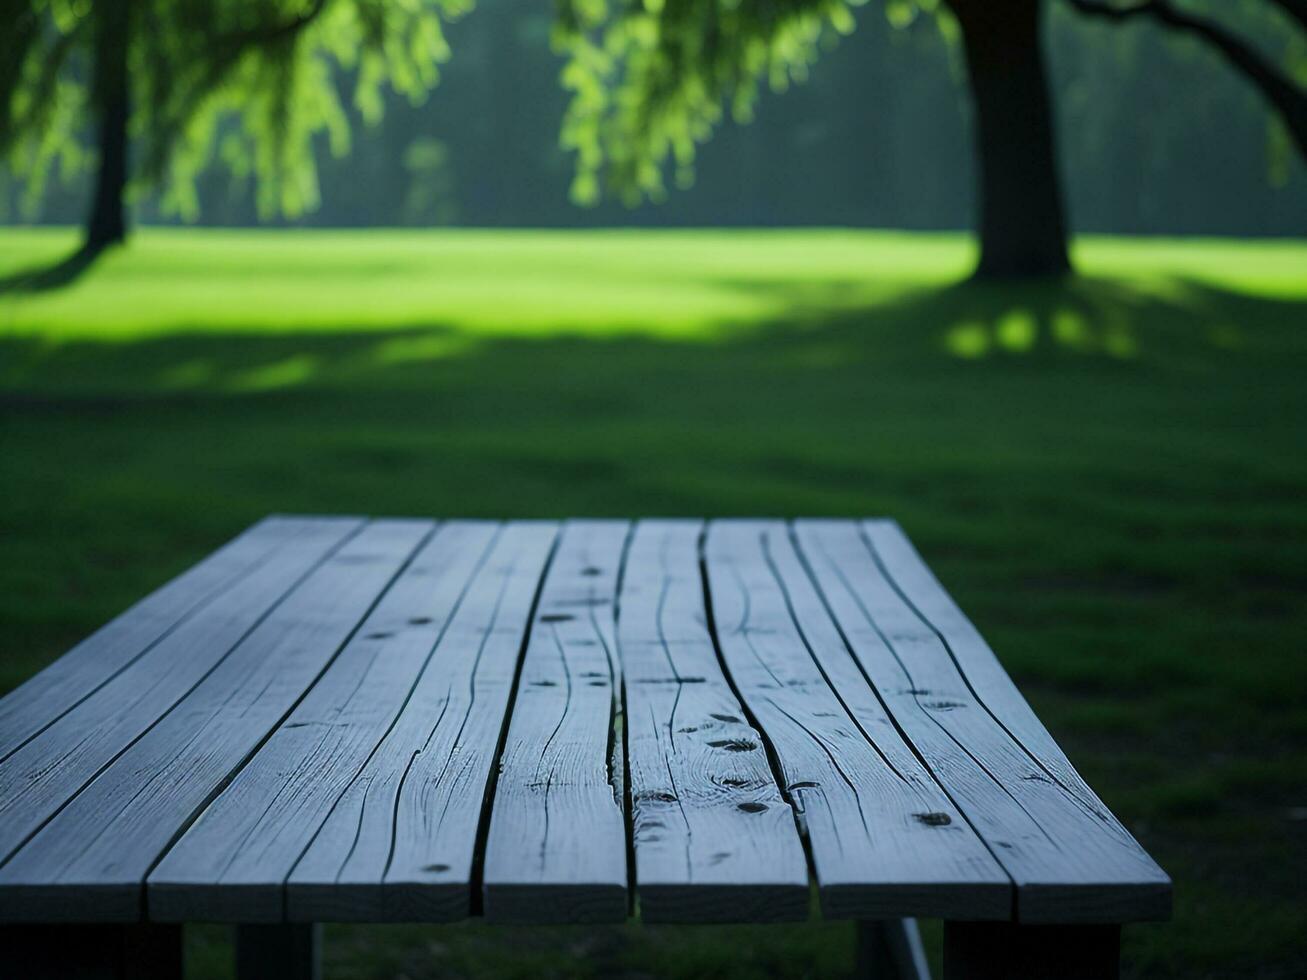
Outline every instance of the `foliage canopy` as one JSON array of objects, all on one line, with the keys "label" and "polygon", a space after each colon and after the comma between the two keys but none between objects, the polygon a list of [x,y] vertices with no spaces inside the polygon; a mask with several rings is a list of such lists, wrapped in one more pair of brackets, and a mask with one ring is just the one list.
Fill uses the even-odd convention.
[{"label": "foliage canopy", "polygon": [[[313,143],[321,137],[337,155],[349,151],[351,124],[342,98],[351,98],[365,122],[380,118],[386,86],[419,103],[437,83],[440,64],[450,57],[441,22],[466,12],[470,0],[0,0],[0,20],[14,27],[0,42],[0,149],[34,201],[40,198],[46,178],[57,168],[66,176],[83,170],[94,157],[89,146],[95,100],[96,21],[121,3],[130,9],[126,30],[111,42],[126,47],[135,177],[144,182],[166,186],[165,207],[190,218],[199,210],[193,181],[204,168],[219,162],[235,176],[256,181],[260,214],[297,216],[319,201]],[[343,96],[345,75],[352,77],[352,95]]]},{"label": "foliage canopy", "polygon": [[[576,155],[575,200],[592,204],[607,192],[615,192],[630,203],[664,196],[668,170],[682,186],[691,180],[696,144],[706,140],[728,110],[738,120],[749,120],[763,83],[777,91],[804,80],[823,50],[853,30],[855,13],[867,0],[561,0],[555,43],[567,58],[563,81],[572,96],[563,129],[563,144]],[[1287,29],[1285,12],[1291,20],[1302,18],[1303,0],[1194,0],[1180,8],[1230,24],[1255,40],[1272,65],[1279,65],[1300,82],[1307,82],[1307,35]],[[895,27],[905,27],[922,18],[934,23],[949,41],[957,41],[960,32],[947,0],[882,0],[883,12]],[[1173,8],[1153,1],[1110,5],[1129,16],[1158,17]],[[1289,144],[1282,123],[1273,123],[1270,138],[1282,157]],[[893,98],[893,93],[849,93],[849,98]],[[1137,48],[1121,33],[1123,58]],[[1067,7],[1089,12],[1073,0]]]},{"label": "foliage canopy", "polygon": [[664,194],[664,165],[672,159],[679,184],[689,182],[696,143],[706,140],[728,106],[737,119],[748,120],[764,80],[777,91],[805,78],[823,44],[854,29],[853,8],[866,0],[636,0],[561,0],[557,39],[568,60],[562,82],[574,94],[563,126],[562,143],[576,153],[578,172],[572,194],[584,204],[597,200],[605,183],[631,201]]}]

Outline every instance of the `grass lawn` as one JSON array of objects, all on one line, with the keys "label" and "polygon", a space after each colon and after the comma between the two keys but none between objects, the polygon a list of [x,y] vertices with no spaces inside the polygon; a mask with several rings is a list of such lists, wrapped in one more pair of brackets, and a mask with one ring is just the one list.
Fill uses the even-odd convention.
[{"label": "grass lawn", "polygon": [[[1176,921],[1125,930],[1126,975],[1291,977],[1307,974],[1307,649],[1307,244],[1090,240],[1077,250],[1084,278],[1070,284],[1003,288],[957,284],[971,258],[961,237],[842,232],[336,233],[147,230],[66,290],[0,296],[0,691],[12,687],[118,611],[269,510],[427,515],[889,514],[897,517],[991,642],[1083,774],[1177,881]],[[801,928],[518,930],[509,942],[478,927],[330,930],[330,976],[838,976],[853,969],[848,925]],[[58,257],[74,243],[72,232],[6,229],[0,235],[0,277]],[[222,976],[224,931],[201,928],[190,941],[194,963]]]}]

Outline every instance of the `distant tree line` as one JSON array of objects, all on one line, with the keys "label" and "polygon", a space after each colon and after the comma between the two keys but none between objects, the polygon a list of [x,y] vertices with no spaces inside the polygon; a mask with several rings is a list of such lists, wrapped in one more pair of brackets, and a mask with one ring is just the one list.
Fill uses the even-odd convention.
[{"label": "distant tree line", "polygon": [[[1307,49],[1303,0],[1212,0],[1179,8],[1152,0],[1127,6],[1080,0],[941,0],[941,5],[882,0],[854,13],[838,0],[771,0],[759,22],[760,0],[678,0],[609,6],[568,0],[559,19],[530,0],[485,0],[466,18],[465,0],[400,4],[387,0],[87,0],[0,0],[0,17],[19,28],[0,38],[0,150],[9,162],[0,207],[64,221],[85,214],[91,250],[122,237],[124,186],[133,177],[133,211],[152,221],[201,216],[207,222],[294,221],[319,224],[863,224],[936,229],[964,224],[974,201],[984,275],[1056,274],[1066,268],[1066,229],[1169,232],[1300,233],[1307,228],[1307,171],[1300,162],[1302,86],[1293,79]],[[95,162],[94,195],[78,176]],[[440,77],[439,97],[424,99]]]}]

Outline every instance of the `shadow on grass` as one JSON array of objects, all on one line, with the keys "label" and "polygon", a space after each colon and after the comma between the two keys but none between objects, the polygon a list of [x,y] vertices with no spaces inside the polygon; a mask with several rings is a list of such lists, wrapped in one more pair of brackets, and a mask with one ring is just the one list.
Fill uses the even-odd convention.
[{"label": "shadow on grass", "polygon": [[19,270],[11,275],[0,277],[0,296],[30,294],[52,291],[71,285],[90,269],[106,250],[104,246],[94,247],[83,245],[67,256],[51,264]]},{"label": "shadow on grass", "polygon": [[[352,331],[216,334],[199,331],[114,343],[0,338],[0,406],[8,445],[0,469],[16,490],[12,520],[41,519],[47,503],[76,496],[92,509],[110,492],[124,510],[169,532],[212,541],[270,510],[503,515],[661,513],[894,513],[940,557],[967,559],[1035,546],[1046,529],[1094,514],[1146,534],[1202,515],[1205,533],[1243,536],[1250,515],[1281,512],[1300,493],[1296,475],[1274,475],[1300,456],[1295,421],[1307,425],[1298,369],[1307,352],[1299,304],[1172,281],[1163,296],[1113,281],[1090,281],[1009,289],[970,284],[917,292],[857,311],[736,327],[709,340],[568,336],[498,337],[432,324]],[[1175,460],[1204,460],[1181,473]],[[1297,578],[1267,568],[1268,580]]]},{"label": "shadow on grass", "polygon": [[[705,339],[498,337],[431,323],[358,331],[220,334],[186,328],[159,338],[109,342],[0,338],[0,543],[0,621],[6,625],[0,687],[10,686],[244,525],[271,511],[467,516],[686,514],[891,514],[903,523],[1094,786],[1183,886],[1175,924],[1126,930],[1127,976],[1301,975],[1307,906],[1288,847],[1301,844],[1300,798],[1307,675],[1299,637],[1307,634],[1307,481],[1304,305],[1177,280],[1131,283],[1095,279],[1013,288],[974,284],[918,292],[835,315],[837,283],[805,293],[774,323],[734,325]],[[582,975],[760,977],[846,974],[852,966],[847,928],[831,924],[744,932],[524,933],[335,930],[328,949],[342,976]]]},{"label": "shadow on grass", "polygon": [[[0,387],[42,398],[61,392],[112,392],[130,400],[198,394],[254,394],[317,387],[438,391],[483,385],[488,392],[521,384],[563,403],[579,392],[658,371],[679,370],[689,375],[721,374],[727,384],[742,371],[790,369],[801,379],[812,372],[850,373],[887,365],[938,372],[970,363],[969,384],[992,368],[1036,366],[1051,378],[1066,370],[1120,370],[1131,365],[1166,370],[1227,368],[1307,348],[1304,332],[1292,326],[1304,313],[1303,303],[1228,291],[1184,279],[1154,280],[1143,286],[1104,278],[1013,285],[969,282],[941,289],[919,289],[862,309],[836,312],[839,283],[827,283],[790,303],[790,313],[770,323],[738,324],[707,338],[675,339],[623,333],[598,338],[559,331],[527,338],[498,336],[435,323],[354,330],[221,333],[183,325],[175,333],[124,341],[0,339],[7,369],[0,369]],[[659,396],[675,400],[680,386],[672,386]],[[61,275],[76,275],[75,255]]]}]

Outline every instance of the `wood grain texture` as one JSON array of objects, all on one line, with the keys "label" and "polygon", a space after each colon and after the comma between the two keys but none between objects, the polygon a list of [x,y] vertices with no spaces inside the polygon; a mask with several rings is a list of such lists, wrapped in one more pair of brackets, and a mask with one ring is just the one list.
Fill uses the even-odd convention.
[{"label": "wood grain texture", "polygon": [[[863,531],[884,574],[907,604],[933,630],[949,652],[979,704],[1022,745],[1045,773],[1081,804],[1082,808],[1109,832],[1122,852],[1119,866],[1125,882],[1131,882],[1132,869],[1139,867],[1139,878],[1126,888],[1136,893],[1127,899],[1136,917],[1143,919],[1169,918],[1172,892],[1170,878],[1158,867],[1078,773],[1013,682],[986,641],[938,581],[897,524],[890,519],[863,521]],[[1056,910],[1059,885],[1050,885],[1052,893],[1043,895],[1056,918],[1049,921],[1064,921]],[[1101,913],[1105,921],[1128,921],[1117,919],[1119,907],[1108,896],[1108,903]],[[1084,898],[1074,887],[1067,900],[1078,910]],[[1034,907],[1021,917],[1026,921],[1040,921]],[[1031,893],[1046,892],[1045,885],[1031,884]]]},{"label": "wood grain texture", "polygon": [[342,796],[292,872],[287,887],[287,916],[294,921],[454,921],[468,916],[477,872],[477,843],[493,778],[493,767],[537,591],[557,533],[556,523],[514,522],[503,528],[433,654],[432,659],[392,728]]},{"label": "wood grain texture", "polygon": [[363,524],[357,520],[326,521],[287,542],[269,558],[175,628],[130,665],[0,763],[0,865],[61,808],[177,704],[240,644],[299,581]]},{"label": "wood grain texture", "polygon": [[312,528],[335,523],[307,518],[270,517],[261,521],[121,614],[0,700],[0,763],[160,642],[185,619],[239,579],[248,574],[287,541]]},{"label": "wood grain texture", "polygon": [[498,531],[490,522],[453,522],[443,525],[414,556],[318,682],[245,767],[160,862],[148,881],[149,915],[155,921],[275,922],[283,919],[285,881],[330,812],[362,770],[403,709]]},{"label": "wood grain texture", "polygon": [[627,917],[627,838],[620,779],[613,778],[609,749],[621,681],[614,631],[617,581],[630,524],[624,521],[576,521],[566,524],[543,586],[527,648],[497,781],[486,848],[483,891],[485,916],[491,922],[620,922]]},{"label": "wood grain texture", "polygon": [[1036,750],[1025,745],[979,701],[941,637],[923,620],[889,580],[858,523],[850,521],[800,521],[796,528],[798,544],[849,646],[901,730],[1016,885],[1015,916],[1022,921],[1099,922],[1157,918],[1169,908],[1169,880],[1105,809],[1062,781]]},{"label": "wood grain texture", "polygon": [[[1084,928],[1169,915],[1171,882],[1080,777],[976,631],[892,521],[569,521],[492,523],[276,517],[261,522],[124,613],[0,703],[0,922],[138,922],[145,912],[163,922],[452,921],[480,911],[502,922],[621,921],[634,897],[646,922],[774,921],[807,917],[809,893],[804,835],[827,917],[1014,919],[1026,930],[1054,922]],[[977,942],[1008,934],[967,926]]]},{"label": "wood grain texture", "polygon": [[619,600],[618,639],[626,693],[626,732],[638,898],[642,917],[649,922],[703,922],[792,920],[807,917],[808,869],[791,808],[776,786],[760,734],[751,727],[723,673],[707,624],[699,557],[700,521],[648,521],[638,523],[628,551]]},{"label": "wood grain texture", "polygon": [[729,675],[772,748],[808,839],[824,913],[827,917],[898,918],[908,916],[979,919],[1008,917],[1011,907],[1011,881],[898,733],[858,670],[793,549],[786,524],[778,521],[713,521],[704,546],[712,616]]},{"label": "wood grain texture", "polygon": [[145,878],[156,861],[232,777],[313,684],[433,526],[423,521],[374,521],[329,556],[170,711],[105,768],[0,869],[0,918],[9,921],[126,921],[141,917]]}]

